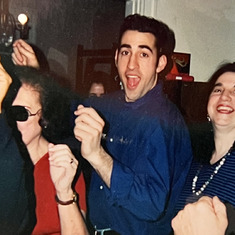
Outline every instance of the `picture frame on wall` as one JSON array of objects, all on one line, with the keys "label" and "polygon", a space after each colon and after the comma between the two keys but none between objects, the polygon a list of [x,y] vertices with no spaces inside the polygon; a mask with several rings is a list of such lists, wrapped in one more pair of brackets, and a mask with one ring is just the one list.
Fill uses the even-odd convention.
[{"label": "picture frame on wall", "polygon": [[170,73],[166,76],[166,80],[175,80],[190,81],[194,81],[194,77],[192,76],[190,76],[190,64],[191,54],[187,53],[179,52],[174,52],[172,57],[173,61],[173,66]]}]

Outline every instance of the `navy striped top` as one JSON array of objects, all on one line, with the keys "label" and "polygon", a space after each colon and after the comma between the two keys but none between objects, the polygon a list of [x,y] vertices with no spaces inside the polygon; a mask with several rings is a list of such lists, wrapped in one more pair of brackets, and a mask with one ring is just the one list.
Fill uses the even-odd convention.
[{"label": "navy striped top", "polygon": [[197,201],[200,197],[205,196],[218,196],[220,200],[224,202],[228,202],[234,206],[235,206],[235,150],[233,146],[231,154],[227,156],[224,164],[222,165],[217,174],[215,174],[213,178],[202,193],[198,196],[194,193],[192,193],[192,183],[194,178],[197,173],[198,169],[202,168],[201,169],[198,175],[198,179],[197,179],[195,191],[198,192],[203,185],[210,177],[214,173],[215,167],[219,165],[220,160],[213,164],[207,164],[201,165],[200,163],[193,161],[192,165],[183,190],[176,206],[176,214],[179,210],[183,209],[186,204],[191,203]]}]

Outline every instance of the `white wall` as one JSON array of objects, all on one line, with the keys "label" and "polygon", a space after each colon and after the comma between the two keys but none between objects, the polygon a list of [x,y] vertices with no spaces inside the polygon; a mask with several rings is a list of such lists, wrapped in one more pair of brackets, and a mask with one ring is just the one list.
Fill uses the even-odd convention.
[{"label": "white wall", "polygon": [[149,9],[152,9],[152,6],[145,9],[138,13],[152,16],[166,23],[174,30],[176,37],[176,52],[183,52],[191,54],[191,58],[190,75],[194,76],[195,81],[206,81],[221,62],[228,61],[235,61],[235,0],[196,0],[192,1],[186,0],[128,0],[126,5],[131,2],[138,2],[138,4],[143,4],[143,2],[149,4],[154,4],[154,12],[150,12]]}]

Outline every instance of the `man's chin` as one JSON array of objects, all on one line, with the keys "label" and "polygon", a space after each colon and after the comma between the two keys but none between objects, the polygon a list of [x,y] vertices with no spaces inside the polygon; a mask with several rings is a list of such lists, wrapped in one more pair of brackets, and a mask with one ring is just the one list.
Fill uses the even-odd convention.
[{"label": "man's chin", "polygon": [[126,94],[125,98],[126,102],[135,102],[138,98],[139,100],[139,97],[135,95],[126,93]]}]

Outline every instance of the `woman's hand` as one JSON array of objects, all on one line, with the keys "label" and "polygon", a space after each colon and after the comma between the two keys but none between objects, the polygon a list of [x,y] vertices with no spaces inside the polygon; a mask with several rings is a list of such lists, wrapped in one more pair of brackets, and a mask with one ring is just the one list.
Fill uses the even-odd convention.
[{"label": "woman's hand", "polygon": [[211,198],[206,196],[204,196],[194,203],[186,205],[184,209],[180,211],[177,215],[172,221],[172,226],[174,230],[174,235],[200,235],[204,234],[209,235],[224,235],[227,227],[228,223],[225,205],[216,197]]},{"label": "woman's hand", "polygon": [[[50,143],[48,147],[49,147],[49,156],[50,170],[51,178],[54,184],[58,198],[62,201],[66,202],[72,199],[73,192],[71,186],[73,180],[77,169],[78,163],[71,151],[67,145],[60,144],[58,145],[54,145]],[[61,229],[61,234],[66,235],[76,234],[79,235],[88,235],[88,233],[84,219],[76,203],[72,203],[68,205],[64,205],[58,204],[58,209],[60,221]]]},{"label": "woman's hand", "polygon": [[50,170],[51,178],[54,184],[58,198],[63,201],[66,201],[71,200],[73,192],[71,186],[78,166],[78,162],[67,145],[62,144],[54,145],[50,143],[48,147],[49,147],[49,156]]}]

